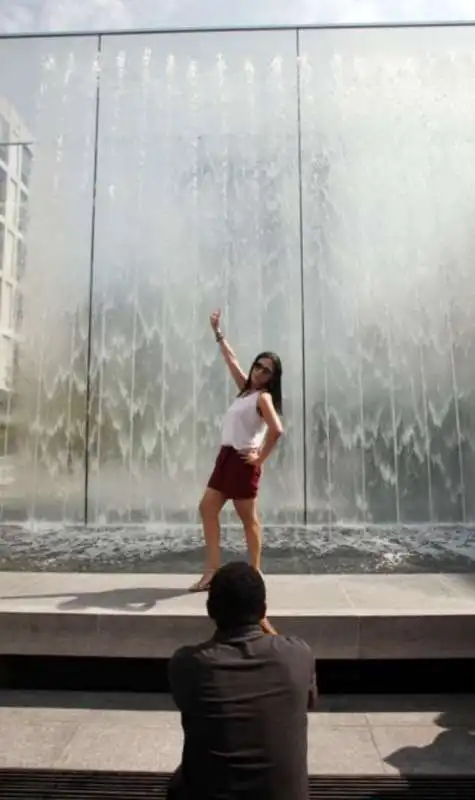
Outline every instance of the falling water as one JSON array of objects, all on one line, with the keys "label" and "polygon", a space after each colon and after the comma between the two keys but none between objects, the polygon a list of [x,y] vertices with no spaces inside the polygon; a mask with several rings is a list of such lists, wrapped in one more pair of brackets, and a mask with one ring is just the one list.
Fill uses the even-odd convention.
[{"label": "falling water", "polygon": [[[110,358],[106,346],[107,317],[114,300],[109,297],[108,286],[100,283],[94,275],[95,283],[93,318],[93,362],[91,366],[91,386],[94,387],[94,379],[97,379],[97,394],[91,406],[91,412],[95,417],[93,428],[95,432],[89,445],[95,457],[91,460],[92,474],[89,478],[89,498],[90,508],[94,510],[94,519],[100,524],[99,496],[108,489],[103,485],[102,462],[102,438],[105,422],[104,400],[105,396],[105,370]],[[105,196],[102,203],[97,202],[96,221],[99,230],[101,223],[101,212],[105,215],[104,226],[107,232],[113,224],[115,216],[115,201],[117,188],[113,180],[120,168],[121,150],[118,146],[120,139],[120,110],[122,103],[126,55],[122,50],[117,53],[115,61],[115,84],[111,93],[110,132],[110,142],[108,142],[108,152],[110,175],[110,181],[104,181],[105,189]],[[112,268],[117,268],[118,264],[116,259],[110,258]],[[100,199],[100,188],[104,184],[100,183],[98,189],[98,202]]]},{"label": "falling water", "polygon": [[[57,370],[49,372],[48,363],[51,329],[51,305],[45,303],[40,313],[40,340],[37,355],[38,360],[36,378],[36,406],[31,431],[33,442],[33,466],[31,506],[29,514],[34,520],[37,516],[38,490],[42,496],[45,491],[42,461],[52,477],[59,466],[54,446],[53,452],[48,448],[49,440],[53,439],[58,429],[63,426],[63,408],[57,418],[49,421],[45,412],[45,406],[54,396],[56,389],[61,382],[62,376]],[[56,137],[56,147],[51,172],[50,212],[54,217],[58,216],[59,203],[61,202],[61,173],[63,153],[63,135],[65,116],[65,105],[67,101],[69,65],[63,76],[57,73],[57,63],[53,54],[48,54],[44,61],[45,87],[45,104],[42,109],[48,108],[48,91],[56,79],[61,87],[58,120],[58,133]],[[52,240],[53,252],[57,247],[61,233],[58,227]],[[54,271],[57,266],[54,261],[49,268]],[[44,485],[39,487],[40,480]]]},{"label": "falling water", "polygon": [[196,416],[199,376],[199,358],[197,340],[197,316],[199,312],[199,283],[198,279],[200,266],[199,259],[199,246],[194,245],[199,241],[199,233],[201,220],[200,215],[199,178],[202,167],[202,152],[200,130],[202,107],[202,92],[201,79],[197,63],[193,60],[188,67],[186,76],[188,101],[190,111],[191,155],[190,189],[191,195],[191,208],[190,221],[194,242],[187,259],[192,268],[192,275],[189,286],[192,296],[192,307],[189,332],[189,346],[191,377],[191,390],[187,401],[192,405],[190,410],[193,417],[187,459],[190,471],[190,476],[195,484],[197,477],[196,469],[198,454],[197,420]]},{"label": "falling water", "polygon": [[138,342],[138,319],[140,312],[138,294],[138,254],[140,250],[140,220],[144,210],[144,176],[147,154],[147,113],[149,100],[150,82],[150,63],[151,53],[150,48],[146,48],[143,53],[140,104],[138,120],[139,137],[138,144],[138,157],[136,209],[137,231],[133,239],[133,246],[131,254],[132,267],[129,272],[131,279],[132,321],[132,333],[130,345],[131,352],[130,365],[129,416],[128,422],[129,438],[127,450],[122,452],[122,458],[124,463],[127,456],[127,466],[129,474],[128,499],[128,520],[132,520],[133,504],[133,497],[132,493],[134,477],[140,480],[140,464],[136,464],[134,458],[134,424],[137,413],[140,412],[140,399],[136,397],[136,357]]},{"label": "falling water", "polygon": [[[334,519],[354,518],[358,504],[347,469],[357,452],[351,443],[352,416],[365,419],[364,474],[369,520],[468,519],[466,470],[474,436],[467,427],[473,372],[459,344],[454,320],[470,319],[463,308],[473,307],[473,280],[469,279],[467,239],[470,235],[467,215],[473,203],[473,136],[471,127],[475,106],[468,94],[475,63],[467,41],[459,36],[460,53],[448,53],[435,42],[433,51],[414,50],[414,32],[404,39],[388,30],[378,40],[366,31],[363,50],[346,36],[318,39],[306,34],[303,38],[307,67],[302,83],[305,236],[307,240],[306,261],[306,293],[318,292],[321,302],[320,323],[307,316],[309,340],[315,339],[319,323],[323,374],[321,381],[313,361],[308,363],[309,391],[321,406],[316,418],[325,431],[327,480],[320,483],[321,463],[312,463],[310,502],[316,509],[331,487],[331,514]],[[352,376],[360,360],[354,353],[362,352],[365,368],[356,381]],[[323,234],[326,248],[316,255]],[[465,378],[463,389],[459,377],[461,370]]]},{"label": "falling water", "polygon": [[[167,440],[165,427],[167,387],[167,370],[169,346],[169,318],[166,294],[163,290],[161,296],[161,310],[160,319],[162,328],[161,347],[161,368],[159,379],[161,385],[160,402],[160,421],[159,425],[160,431],[160,473],[164,475],[167,467],[166,449],[167,445]],[[173,116],[171,110],[175,93],[176,62],[173,55],[168,55],[166,60],[165,75],[165,105],[164,112],[165,122],[164,126],[165,138],[164,156],[168,164],[173,154],[172,144],[173,122]],[[158,206],[166,227],[170,230],[171,224],[168,204],[164,203]],[[162,524],[166,519],[166,502],[164,493],[160,493],[159,517]],[[170,273],[170,266],[167,259],[163,259],[163,284],[168,285]],[[165,188],[167,196],[172,197],[172,186],[166,181]],[[161,244],[167,247],[168,241],[167,231]]]},{"label": "falling water", "polygon": [[[219,158],[218,163],[218,177],[221,183],[221,198],[223,222],[224,228],[230,230],[232,215],[231,206],[232,200],[230,196],[231,168],[230,136],[231,132],[229,121],[230,111],[230,90],[227,79],[228,68],[224,57],[220,52],[216,60],[217,84],[217,100],[220,110],[220,123],[218,137]],[[222,260],[223,280],[223,294],[224,302],[221,302],[224,320],[229,320],[231,311],[230,301],[232,282],[231,270],[232,266],[232,242],[229,237],[228,241],[224,243]],[[230,382],[226,382],[224,410],[230,405],[232,388]]]},{"label": "falling water", "polygon": [[[322,537],[337,536],[346,524],[374,530],[374,524],[469,522],[475,518],[475,429],[473,421],[475,335],[471,224],[475,195],[475,103],[469,90],[475,77],[475,61],[468,35],[456,29],[436,32],[430,42],[423,32],[302,32],[299,110],[294,34],[200,37],[155,35],[104,38],[101,70],[90,386],[88,509],[92,524],[191,523],[218,446],[221,417],[234,392],[209,330],[208,313],[221,304],[224,328],[246,369],[258,349],[271,346],[283,358],[286,438],[266,469],[261,501],[265,521],[287,526],[303,519],[303,483],[306,475],[309,520],[323,527]],[[30,476],[17,484],[20,501],[2,500],[4,518],[80,520],[84,503],[85,397],[95,91],[95,74],[90,76],[95,44],[43,45],[50,58],[35,81],[42,114],[29,120],[41,141],[36,154],[31,196],[30,258],[25,283],[25,333],[17,389],[20,422],[8,411],[8,425],[18,427],[17,473]],[[301,309],[299,247],[298,111],[301,119],[304,280],[304,305]],[[303,461],[302,352],[307,373],[306,465]],[[301,315],[305,316],[305,342],[301,341]]]}]

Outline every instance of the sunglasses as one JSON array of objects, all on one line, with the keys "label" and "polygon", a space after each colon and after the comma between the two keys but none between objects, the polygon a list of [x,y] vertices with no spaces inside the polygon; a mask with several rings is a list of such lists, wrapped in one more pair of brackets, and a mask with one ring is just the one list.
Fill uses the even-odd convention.
[{"label": "sunglasses", "polygon": [[269,377],[273,375],[273,370],[265,365],[259,361],[255,363],[254,368],[260,371],[265,375]]}]

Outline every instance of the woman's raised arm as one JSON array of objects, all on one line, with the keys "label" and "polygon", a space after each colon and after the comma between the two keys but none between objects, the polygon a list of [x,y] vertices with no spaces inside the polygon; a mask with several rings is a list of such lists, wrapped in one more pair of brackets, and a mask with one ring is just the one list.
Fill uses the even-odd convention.
[{"label": "woman's raised arm", "polygon": [[247,376],[239,365],[236,355],[227,341],[219,326],[221,313],[219,309],[210,315],[210,323],[220,347],[221,352],[232,377],[240,391],[244,388],[247,378]]}]

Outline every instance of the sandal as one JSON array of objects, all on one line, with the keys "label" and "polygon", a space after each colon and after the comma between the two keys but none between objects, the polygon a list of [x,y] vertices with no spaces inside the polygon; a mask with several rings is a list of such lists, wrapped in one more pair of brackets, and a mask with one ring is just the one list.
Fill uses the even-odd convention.
[{"label": "sandal", "polygon": [[210,586],[212,578],[213,578],[214,572],[205,572],[201,578],[189,588],[188,592],[194,593],[205,592],[209,591]]}]

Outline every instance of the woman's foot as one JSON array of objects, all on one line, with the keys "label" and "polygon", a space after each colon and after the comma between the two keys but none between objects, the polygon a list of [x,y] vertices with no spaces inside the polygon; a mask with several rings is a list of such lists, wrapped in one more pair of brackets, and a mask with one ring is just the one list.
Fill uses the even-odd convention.
[{"label": "woman's foot", "polygon": [[201,578],[189,588],[189,592],[195,593],[200,592],[205,592],[209,591],[211,581],[216,571],[212,570],[210,571],[205,571]]}]

